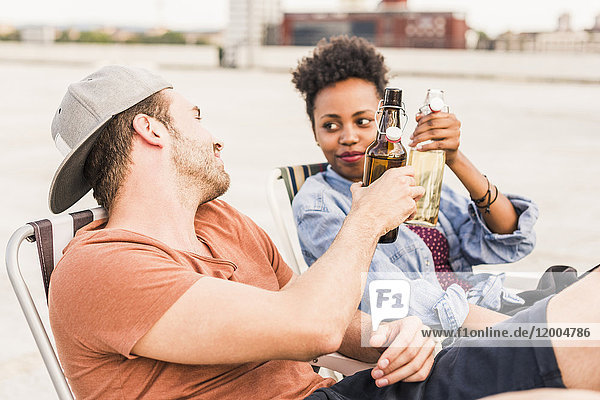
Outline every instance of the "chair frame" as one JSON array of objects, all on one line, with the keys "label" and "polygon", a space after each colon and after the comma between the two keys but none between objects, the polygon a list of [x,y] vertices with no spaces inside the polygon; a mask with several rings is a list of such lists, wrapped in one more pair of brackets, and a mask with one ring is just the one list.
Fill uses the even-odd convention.
[{"label": "chair frame", "polygon": [[70,400],[74,399],[53,347],[47,334],[28,287],[22,275],[18,255],[21,244],[26,240],[30,242],[35,241],[33,226],[28,224],[21,227],[15,231],[9,240],[6,251],[6,265],[9,278],[33,336],[55,389],[59,399],[64,400]]},{"label": "chair frame", "polygon": [[[29,223],[22,226],[15,231],[8,242],[5,255],[6,266],[8,275],[16,296],[43,360],[59,399],[64,400],[70,400],[74,398],[59,362],[58,358],[31,294],[30,289],[22,274],[22,270],[19,260],[19,250],[25,241],[32,243],[37,241],[36,236],[42,232],[42,225],[49,225],[52,229],[52,254],[44,254],[41,248],[42,244],[38,243],[38,249],[39,262],[36,269],[40,270],[46,295],[48,297],[48,289],[51,274],[59,258],[60,253],[81,226],[85,223],[106,217],[106,211],[100,207],[73,213],[55,216],[48,220],[42,220]],[[70,229],[65,229],[68,225]]]},{"label": "chair frame", "polygon": [[[309,266],[305,262],[298,243],[296,228],[288,228],[284,222],[285,219],[276,194],[276,188],[282,180],[285,185],[290,204],[289,207],[291,210],[291,203],[299,188],[297,181],[289,182],[290,179],[284,179],[283,173],[290,175],[286,170],[293,167],[281,167],[273,170],[268,178],[267,185],[267,200],[280,238],[283,251],[291,268],[298,274],[305,273]],[[310,164],[300,165],[295,167],[302,167],[304,174],[304,178],[311,176],[326,169],[327,163],[314,163]],[[304,180],[300,183],[300,187],[304,182]],[[295,237],[295,244],[293,241]]]},{"label": "chair frame", "polygon": [[271,212],[274,219],[283,251],[291,268],[299,275],[305,272],[308,268],[301,254],[298,253],[294,248],[291,238],[292,234],[284,222],[283,211],[279,205],[277,199],[275,188],[279,181],[283,179],[281,169],[274,169],[269,177],[267,185],[267,197]]}]

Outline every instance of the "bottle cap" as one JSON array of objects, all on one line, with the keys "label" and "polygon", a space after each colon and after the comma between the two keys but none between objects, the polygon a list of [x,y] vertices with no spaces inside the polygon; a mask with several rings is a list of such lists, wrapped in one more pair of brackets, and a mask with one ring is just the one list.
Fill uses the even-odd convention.
[{"label": "bottle cap", "polygon": [[402,104],[402,89],[398,88],[391,87],[387,87],[384,93],[384,97],[383,106],[396,106],[400,107]]},{"label": "bottle cap", "polygon": [[427,90],[428,94],[439,95],[443,96],[444,95],[444,91],[440,89],[431,89],[431,88]]},{"label": "bottle cap", "polygon": [[391,142],[398,142],[400,139],[402,135],[402,130],[399,128],[395,126],[389,126],[385,132],[387,140]]},{"label": "bottle cap", "polygon": [[437,97],[435,97],[430,101],[429,106],[432,112],[437,112],[441,111],[444,107],[445,106],[444,102],[441,98]]}]

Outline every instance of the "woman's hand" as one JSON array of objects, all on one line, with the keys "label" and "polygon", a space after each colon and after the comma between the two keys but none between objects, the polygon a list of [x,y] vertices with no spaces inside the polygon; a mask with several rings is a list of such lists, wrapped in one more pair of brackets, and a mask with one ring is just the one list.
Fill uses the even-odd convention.
[{"label": "woman's hand", "polygon": [[381,387],[401,381],[410,382],[419,382],[426,379],[433,365],[435,344],[434,340],[430,337],[425,337],[422,332],[430,329],[424,325],[417,316],[410,316],[387,324],[381,324],[370,340],[370,345],[377,348],[386,347],[371,373],[377,386]]},{"label": "woman's hand", "polygon": [[[439,149],[446,151],[446,163],[468,191],[472,199],[482,198],[490,188],[490,184],[484,175],[482,175],[466,156],[459,150],[461,122],[451,113],[438,112],[426,115],[420,114],[416,115],[417,126],[411,136],[412,142],[408,145],[422,151]],[[488,227],[493,233],[506,234],[514,233],[518,226],[518,215],[509,199],[492,187],[490,195],[498,198],[489,207],[489,211],[480,213]],[[433,140],[429,143],[421,144],[428,140]],[[490,202],[494,197],[486,199]]]},{"label": "woman's hand", "polygon": [[[411,137],[412,142],[408,145],[417,148],[417,150],[424,151],[440,149],[446,151],[446,164],[451,165],[454,161],[456,157],[460,143],[460,133],[461,123],[453,113],[438,112],[425,115],[419,113],[416,116],[417,125]],[[419,144],[428,140],[433,140],[433,142],[419,146]]]}]

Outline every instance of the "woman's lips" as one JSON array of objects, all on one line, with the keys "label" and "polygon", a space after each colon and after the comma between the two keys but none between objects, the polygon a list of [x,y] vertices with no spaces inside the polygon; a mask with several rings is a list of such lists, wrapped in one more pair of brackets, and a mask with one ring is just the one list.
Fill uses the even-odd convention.
[{"label": "woman's lips", "polygon": [[337,157],[346,162],[351,163],[361,160],[364,156],[364,152],[345,152],[341,154],[337,156]]}]

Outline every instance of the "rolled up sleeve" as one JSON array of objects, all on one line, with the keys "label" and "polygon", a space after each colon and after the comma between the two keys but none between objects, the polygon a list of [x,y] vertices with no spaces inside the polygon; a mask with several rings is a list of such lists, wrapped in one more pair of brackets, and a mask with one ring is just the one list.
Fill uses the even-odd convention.
[{"label": "rolled up sleeve", "polygon": [[517,195],[505,194],[512,204],[518,216],[517,229],[509,234],[500,234],[491,232],[483,220],[481,212],[472,201],[445,187],[440,207],[441,207],[440,223],[449,242],[450,248],[450,263],[455,271],[469,271],[471,266],[481,264],[490,264],[514,262],[519,260],[529,254],[535,246],[536,236],[534,229],[539,213],[537,205],[529,199]]},{"label": "rolled up sleeve", "polygon": [[418,316],[426,326],[455,330],[461,326],[466,318],[469,311],[468,301],[464,290],[456,284],[450,285],[445,292],[438,283],[435,272],[405,273],[397,266],[391,263],[385,254],[378,249],[373,258],[367,278],[367,283],[360,307],[363,312],[371,313],[371,308],[369,300],[369,283],[374,280],[385,279],[406,280],[410,283],[409,315]]}]

